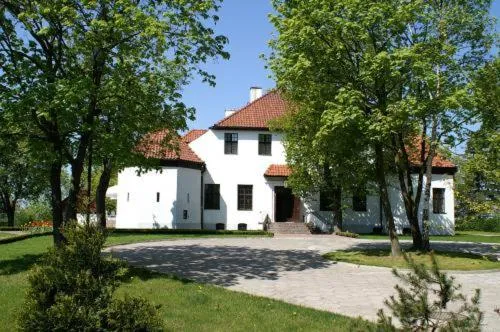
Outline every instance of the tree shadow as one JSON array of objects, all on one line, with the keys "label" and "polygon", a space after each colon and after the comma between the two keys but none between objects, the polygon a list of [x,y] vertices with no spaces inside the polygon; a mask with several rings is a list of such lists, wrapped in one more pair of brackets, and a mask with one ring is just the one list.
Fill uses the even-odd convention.
[{"label": "tree shadow", "polygon": [[124,259],[134,266],[147,268],[157,272],[177,276],[181,281],[186,279],[198,282],[216,284],[222,286],[230,286],[238,284],[238,279],[277,280],[282,272],[289,271],[300,271],[325,268],[335,263],[324,259],[314,251],[300,250],[274,250],[262,248],[251,248],[239,246],[220,246],[184,245],[177,245],[173,246],[143,246],[131,248],[116,248],[112,251],[114,256]]},{"label": "tree shadow", "polygon": [[[453,257],[461,257],[470,258],[473,256],[484,256],[494,260],[500,260],[500,252],[499,245],[478,243],[459,243],[448,241],[450,242],[435,242],[431,241],[431,249],[439,252],[442,254],[446,253],[449,255],[457,255]],[[359,242],[351,246],[348,250],[389,250],[390,246],[389,242],[374,241],[368,242]],[[405,251],[410,251],[412,246],[412,242],[400,242],[401,246]]]},{"label": "tree shadow", "polygon": [[43,254],[24,254],[26,255],[19,256],[14,259],[2,260],[0,262],[0,275],[10,275],[28,271],[33,265],[39,261]]}]

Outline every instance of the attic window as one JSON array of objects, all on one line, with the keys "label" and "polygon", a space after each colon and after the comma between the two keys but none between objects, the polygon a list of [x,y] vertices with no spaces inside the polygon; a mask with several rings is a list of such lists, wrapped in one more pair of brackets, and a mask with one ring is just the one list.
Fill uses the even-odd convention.
[{"label": "attic window", "polygon": [[225,138],[225,142],[224,153],[227,154],[238,154],[238,134],[236,133],[225,133],[224,138]]},{"label": "attic window", "polygon": [[271,154],[272,141],[272,137],[271,134],[259,134],[258,137],[259,138],[258,153],[260,155],[265,155],[270,156]]}]

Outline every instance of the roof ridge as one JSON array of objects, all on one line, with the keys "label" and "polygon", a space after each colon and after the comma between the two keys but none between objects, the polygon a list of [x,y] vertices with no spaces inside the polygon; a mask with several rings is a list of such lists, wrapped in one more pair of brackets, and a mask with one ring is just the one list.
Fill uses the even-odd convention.
[{"label": "roof ridge", "polygon": [[264,94],[260,97],[251,102],[250,102],[246,105],[242,107],[241,108],[230,115],[220,120],[214,124],[211,128],[213,127],[217,127],[220,123],[229,119],[233,117],[249,107],[257,102],[267,96],[271,93],[274,92],[274,89],[270,89],[272,90],[269,90]]}]

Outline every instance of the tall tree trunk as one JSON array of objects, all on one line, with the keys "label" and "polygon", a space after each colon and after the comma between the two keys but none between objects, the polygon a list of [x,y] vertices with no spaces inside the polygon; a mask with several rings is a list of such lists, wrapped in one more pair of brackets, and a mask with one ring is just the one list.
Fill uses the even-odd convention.
[{"label": "tall tree trunk", "polygon": [[333,189],[332,193],[333,203],[332,209],[333,207],[333,218],[334,224],[341,232],[343,229],[343,225],[342,204],[342,191],[341,186],[337,186]]},{"label": "tall tree trunk", "polygon": [[100,177],[98,186],[96,190],[96,212],[99,223],[103,229],[106,229],[106,193],[109,186],[110,181],[112,173],[112,163],[110,159],[105,159],[103,166],[103,171]]},{"label": "tall tree trunk", "polygon": [[417,249],[422,249],[422,236],[419,225],[418,214],[418,208],[419,204],[413,196],[413,182],[409,157],[405,147],[405,144],[401,133],[392,135],[392,141],[393,145],[396,150],[395,158],[395,162],[402,196],[405,207],[406,216],[410,225],[413,243],[413,247]]},{"label": "tall tree trunk", "polygon": [[382,206],[388,225],[388,229],[391,246],[391,255],[395,257],[396,256],[401,256],[401,249],[396,231],[394,218],[392,212],[387,186],[386,178],[385,175],[384,158],[382,145],[379,143],[375,143],[375,162],[377,183],[378,183]]},{"label": "tall tree trunk", "polygon": [[81,179],[84,167],[84,161],[76,159],[71,166],[71,184],[67,200],[65,215],[65,219],[64,222],[66,223],[77,220],[77,212],[78,198],[80,191]]},{"label": "tall tree trunk", "polygon": [[51,198],[53,230],[53,239],[55,246],[59,246],[63,245],[64,241],[64,237],[61,231],[61,228],[63,224],[63,210],[62,205],[61,182],[61,171],[62,167],[60,161],[56,161],[52,163],[50,171]]},{"label": "tall tree trunk", "polygon": [[435,153],[437,142],[436,143],[437,135],[437,125],[438,127],[437,119],[434,117],[432,121],[432,125],[430,143],[429,150],[426,161],[425,166],[425,184],[423,206],[422,222],[423,228],[423,250],[430,251],[430,241],[429,237],[430,229],[430,210],[431,206],[430,201],[431,194],[432,176],[432,165]]},{"label": "tall tree trunk", "polygon": [[7,224],[10,228],[14,226],[15,212],[17,201],[15,200],[11,201],[9,192],[3,191],[1,197],[3,205],[3,209],[5,212],[7,216]]}]

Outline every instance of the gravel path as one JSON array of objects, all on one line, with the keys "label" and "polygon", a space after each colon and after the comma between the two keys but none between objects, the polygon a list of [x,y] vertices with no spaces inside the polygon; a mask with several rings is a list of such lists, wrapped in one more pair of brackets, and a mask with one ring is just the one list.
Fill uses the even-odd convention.
[{"label": "gravel path", "polygon": [[[277,299],[296,304],[343,314],[356,317],[361,316],[367,319],[375,320],[378,309],[384,307],[383,300],[393,294],[396,281],[388,268],[365,266],[343,263],[336,263],[323,259],[320,254],[332,251],[353,248],[370,248],[387,246],[388,242],[352,239],[343,237],[314,235],[302,237],[248,238],[206,238],[156,242],[118,246],[110,249],[114,255],[128,260],[131,264],[205,283],[220,285],[229,289]],[[475,288],[480,288],[482,292],[481,305],[485,315],[484,331],[498,331],[500,327],[500,316],[493,311],[500,306],[500,271],[453,272],[459,283],[463,285],[463,294],[472,295]],[[483,254],[500,258],[500,253],[497,245],[465,243],[441,242],[432,244],[435,249],[446,250],[457,250]],[[411,243],[403,241],[403,245],[407,246]]]}]

